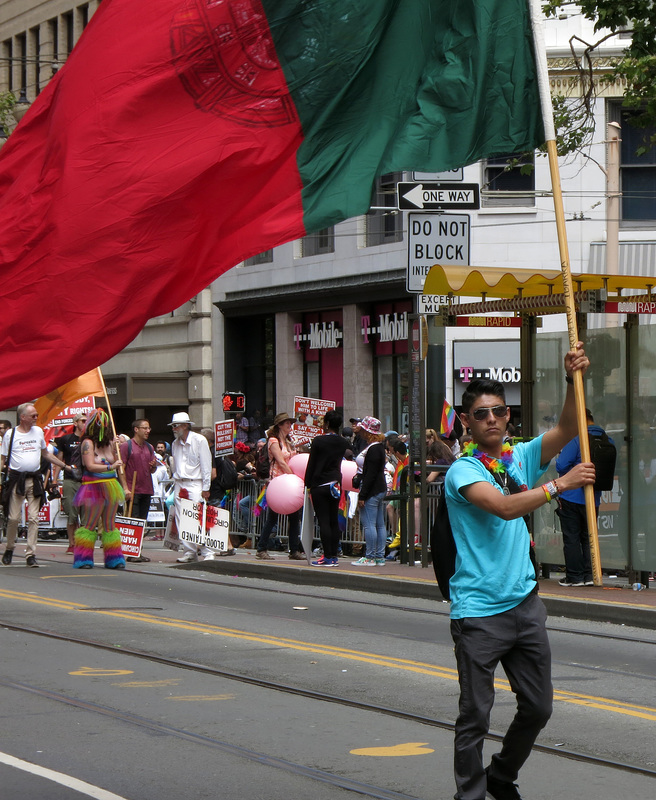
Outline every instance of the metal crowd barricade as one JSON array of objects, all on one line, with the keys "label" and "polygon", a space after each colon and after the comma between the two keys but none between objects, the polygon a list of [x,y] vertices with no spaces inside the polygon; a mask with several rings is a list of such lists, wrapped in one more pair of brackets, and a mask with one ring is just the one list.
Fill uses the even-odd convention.
[{"label": "metal crowd barricade", "polygon": [[[420,540],[410,549],[408,539],[408,512],[411,504],[407,489],[407,467],[402,474],[400,483],[401,490],[387,495],[386,504],[395,503],[395,513],[388,513],[387,508],[385,518],[388,531],[388,542],[393,542],[397,534],[400,534],[399,558],[402,563],[409,564],[412,557],[413,565],[425,548],[429,551],[428,536],[432,527],[443,482],[439,479],[427,485],[427,502],[423,514],[425,518],[426,541]],[[226,508],[230,511],[230,532],[235,547],[240,537],[246,537],[242,546],[255,548],[265,522],[267,510],[257,506],[257,500],[267,481],[247,479],[239,481],[237,487],[229,491]],[[353,516],[347,517],[346,527],[341,536],[342,546],[346,545],[352,549],[364,544],[364,535],[360,520],[359,510],[356,506]],[[288,520],[286,516],[280,516],[278,529],[273,532],[274,542],[280,540],[281,546],[286,546],[288,538]],[[149,523],[148,530],[150,535],[164,532],[166,522]],[[420,519],[420,497],[416,483],[417,495],[415,499],[416,521]],[[447,467],[426,465],[427,472],[436,471],[445,472]],[[315,519],[315,548],[320,544],[317,524]],[[172,479],[163,483],[167,490],[175,484]],[[259,513],[254,510],[259,508]]]}]

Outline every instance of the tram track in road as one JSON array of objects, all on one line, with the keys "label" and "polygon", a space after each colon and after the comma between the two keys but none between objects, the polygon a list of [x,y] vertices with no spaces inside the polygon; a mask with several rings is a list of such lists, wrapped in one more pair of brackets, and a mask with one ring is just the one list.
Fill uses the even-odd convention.
[{"label": "tram track in road", "polygon": [[[297,696],[412,722],[419,725],[453,731],[454,722],[437,719],[394,708],[292,686],[278,682],[236,673],[210,666],[146,652],[129,647],[112,645],[90,639],[66,635],[0,620],[0,626],[15,632],[36,636],[131,657],[174,668],[248,684],[268,690]],[[362,784],[298,765],[203,736],[199,736],[134,715],[99,706],[70,697],[12,681],[0,680],[0,685],[49,697],[55,700],[113,716],[124,721],[202,742],[258,761],[324,781],[373,797],[379,797],[383,800],[409,800],[408,796]],[[656,771],[643,766],[617,761],[549,745],[536,744],[533,750],[555,757],[656,779]],[[503,734],[490,732],[487,737],[490,741],[502,742]]]},{"label": "tram track in road", "polygon": [[[324,595],[318,596],[308,591],[302,591],[254,585],[236,584],[230,581],[215,580],[186,574],[167,574],[167,579],[193,581],[203,584],[223,587],[238,590],[244,590],[289,596],[299,598],[333,602],[392,610],[396,612],[433,616],[437,615],[445,618],[449,617],[448,604],[435,600],[435,607],[430,609],[390,603],[385,603],[353,597],[352,592],[348,597],[336,595]],[[637,644],[656,646],[656,638],[651,639],[608,632],[593,631],[548,624],[547,629],[551,632],[620,642],[624,641]],[[161,577],[161,573],[144,569],[139,572],[146,575]]]},{"label": "tram track in road", "polygon": [[[231,756],[249,760],[265,766],[273,767],[295,775],[300,776],[378,800],[417,800],[411,796],[321,770],[296,763],[211,737],[185,730],[132,713],[117,710],[107,706],[82,700],[60,693],[42,689],[22,683],[0,679],[0,686],[35,695],[44,699],[60,703],[91,713],[97,714],[162,735],[166,735],[223,752]],[[141,657],[136,652],[126,654]],[[79,640],[71,640],[78,644],[84,643]],[[158,663],[168,663],[158,658]],[[98,644],[91,644],[94,648]]]}]

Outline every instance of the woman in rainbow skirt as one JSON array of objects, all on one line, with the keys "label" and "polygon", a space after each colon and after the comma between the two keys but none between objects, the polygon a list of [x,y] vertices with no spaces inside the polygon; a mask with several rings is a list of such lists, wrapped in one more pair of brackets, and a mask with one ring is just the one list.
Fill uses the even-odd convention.
[{"label": "woman in rainbow skirt", "polygon": [[122,464],[117,455],[113,440],[114,435],[108,415],[103,409],[96,409],[89,417],[80,446],[83,469],[82,484],[74,499],[74,504],[79,510],[81,525],[75,532],[74,549],[74,568],[92,569],[95,540],[100,532],[104,555],[105,567],[109,569],[125,569],[125,560],[122,552],[120,533],[115,526],[115,517],[119,504],[125,499],[124,491],[116,478],[116,468]]}]

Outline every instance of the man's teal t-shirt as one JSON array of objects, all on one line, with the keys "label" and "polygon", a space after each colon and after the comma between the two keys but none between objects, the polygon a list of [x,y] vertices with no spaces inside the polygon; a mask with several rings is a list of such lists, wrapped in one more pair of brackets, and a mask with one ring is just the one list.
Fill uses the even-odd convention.
[{"label": "man's teal t-shirt", "polygon": [[[507,521],[480,509],[465,500],[459,489],[481,481],[487,481],[502,493],[501,488],[493,476],[480,461],[472,457],[460,457],[448,470],[445,482],[446,499],[452,529],[457,548],[456,571],[450,581],[451,607],[450,618],[483,617],[502,613],[519,605],[536,587],[535,570],[529,558],[529,534],[523,518]],[[547,468],[540,464],[542,435],[529,442],[517,444],[513,449],[513,458],[508,470],[517,483],[531,488]]]}]

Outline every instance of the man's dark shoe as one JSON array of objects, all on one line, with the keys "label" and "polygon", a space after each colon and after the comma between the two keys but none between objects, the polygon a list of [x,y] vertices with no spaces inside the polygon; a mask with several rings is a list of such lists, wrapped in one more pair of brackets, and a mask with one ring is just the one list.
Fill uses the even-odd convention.
[{"label": "man's dark shoe", "polygon": [[500,781],[489,775],[489,767],[485,770],[487,781],[487,795],[494,800],[522,800],[516,784],[510,782]]},{"label": "man's dark shoe", "polygon": [[12,562],[13,554],[13,550],[10,550],[6,549],[2,557],[2,563],[5,565],[10,565]]},{"label": "man's dark shoe", "polygon": [[141,555],[137,557],[126,557],[126,561],[131,562],[150,562],[151,558]]},{"label": "man's dark shoe", "polygon": [[34,555],[29,555],[26,559],[26,566],[29,567],[38,568],[39,566],[36,559]]}]

